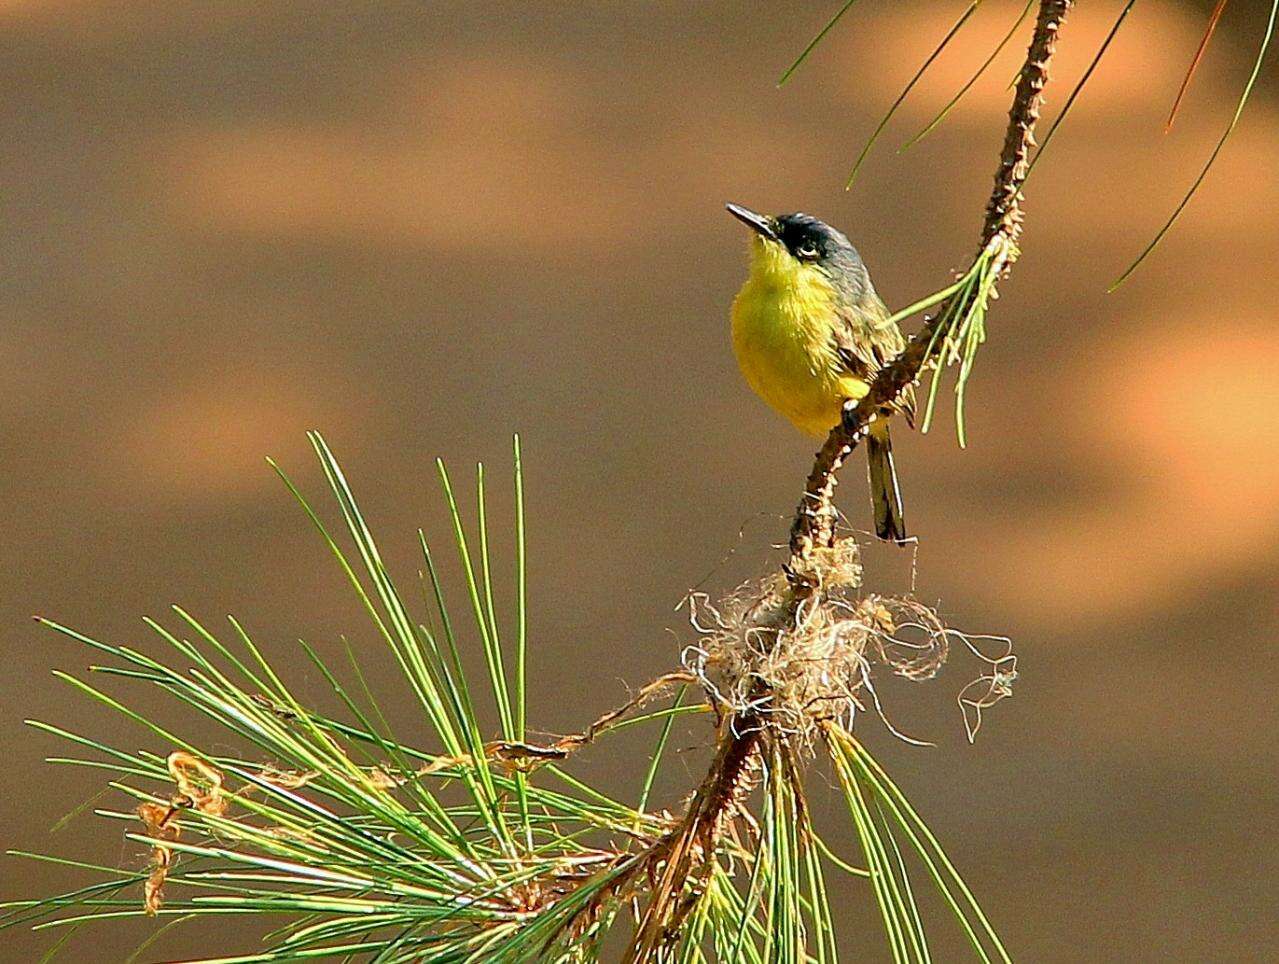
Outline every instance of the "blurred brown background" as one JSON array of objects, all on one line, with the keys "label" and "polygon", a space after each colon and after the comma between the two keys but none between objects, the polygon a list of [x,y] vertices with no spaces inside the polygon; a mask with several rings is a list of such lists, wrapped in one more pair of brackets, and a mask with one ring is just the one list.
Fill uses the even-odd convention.
[{"label": "blurred brown background", "polygon": [[[933,290],[970,257],[997,152],[1020,40],[939,131],[902,157],[892,154],[967,79],[1022,4],[990,1],[926,79],[850,194],[842,179],[871,126],[959,11],[950,3],[860,3],[788,87],[772,83],[836,4],[190,3],[11,0],[0,5],[3,210],[0,346],[0,610],[6,668],[0,686],[4,845],[137,867],[146,857],[113,824],[84,815],[50,837],[51,824],[102,788],[100,773],[42,764],[65,747],[20,725],[24,716],[56,721],[128,748],[168,749],[54,681],[49,669],[84,670],[92,655],[28,622],[33,612],[160,653],[138,619],[178,601],[212,622],[234,611],[305,692],[318,683],[293,640],[363,645],[373,681],[390,688],[395,674],[306,521],[262,460],[272,454],[327,508],[303,430],[325,430],[405,582],[415,573],[414,527],[446,542],[431,458],[450,459],[463,485],[477,457],[506,472],[510,432],[522,432],[527,453],[534,613],[533,720],[548,732],[574,730],[674,661],[687,632],[673,605],[708,573],[715,590],[758,572],[784,529],[813,448],[745,390],[728,350],[726,309],[744,274],[744,230],[722,212],[723,201],[819,214],[848,230],[892,305]],[[1125,288],[1103,293],[1179,200],[1227,119],[1265,21],[1260,3],[1233,3],[1173,134],[1161,128],[1210,4],[1141,3],[1029,186],[1025,256],[995,309],[970,398],[970,448],[958,451],[947,418],[930,437],[898,435],[911,525],[921,538],[917,590],[962,627],[1012,635],[1023,661],[1015,698],[990,711],[975,747],[968,747],[953,696],[977,668],[959,659],[939,681],[892,693],[893,722],[939,747],[906,748],[868,717],[862,731],[936,828],[1020,961],[1244,961],[1276,958],[1275,630],[1279,629],[1279,309],[1276,303],[1279,120],[1272,59],[1242,126],[1175,232]],[[1085,3],[1067,27],[1051,105],[1059,106],[1119,10]],[[178,930],[146,952],[151,958],[252,951],[258,929]],[[154,926],[140,921],[87,927],[73,937],[69,959],[121,960]],[[884,949],[864,886],[841,889],[850,958],[879,960]],[[633,793],[643,741],[593,748],[581,765],[618,793]],[[73,871],[3,859],[3,894],[28,895],[83,882]],[[703,768],[707,729],[690,725],[661,791],[673,806]],[[0,959],[33,961],[56,935],[5,934]],[[873,552],[877,586],[902,589],[910,575],[901,553]],[[869,524],[857,465],[841,495],[855,522]],[[940,960],[964,959],[952,925],[938,920]],[[184,720],[144,692],[139,703],[171,722]]]}]

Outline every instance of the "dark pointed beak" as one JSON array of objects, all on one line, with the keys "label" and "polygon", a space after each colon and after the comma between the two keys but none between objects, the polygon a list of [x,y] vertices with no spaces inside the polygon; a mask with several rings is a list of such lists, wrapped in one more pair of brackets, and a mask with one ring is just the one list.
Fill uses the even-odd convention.
[{"label": "dark pointed beak", "polygon": [[725,208],[735,217],[749,226],[765,238],[775,241],[779,240],[773,219],[754,212],[744,207],[729,202]]}]

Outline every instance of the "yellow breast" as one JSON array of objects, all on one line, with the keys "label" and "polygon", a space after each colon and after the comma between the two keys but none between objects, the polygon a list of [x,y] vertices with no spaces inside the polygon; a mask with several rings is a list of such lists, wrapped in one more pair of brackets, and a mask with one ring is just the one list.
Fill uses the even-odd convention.
[{"label": "yellow breast", "polygon": [[835,351],[836,292],[823,272],[790,256],[779,244],[755,238],[750,276],[734,301],[732,312],[733,347],[741,370],[748,384],[764,401],[809,435],[824,436],[840,419],[843,400],[862,397],[867,392],[867,383],[848,374]]}]

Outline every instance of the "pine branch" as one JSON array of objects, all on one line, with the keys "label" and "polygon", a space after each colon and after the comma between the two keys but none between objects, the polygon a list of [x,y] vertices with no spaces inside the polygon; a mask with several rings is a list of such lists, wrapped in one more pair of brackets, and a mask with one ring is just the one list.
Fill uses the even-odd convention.
[{"label": "pine branch", "polygon": [[[634,869],[657,877],[627,959],[636,962],[649,959],[666,938],[679,930],[693,903],[679,900],[698,864],[712,861],[717,842],[749,791],[760,753],[769,739],[766,708],[770,695],[762,681],[753,692],[749,709],[735,713],[723,727],[716,757],[679,825],[653,847]],[[791,618],[820,588],[820,580],[812,578],[810,566],[816,548],[834,544],[832,498],[838,472],[875,417],[887,417],[888,407],[940,357],[938,334],[943,320],[954,315],[956,299],[978,297],[972,285],[953,295],[892,363],[879,373],[865,399],[848,411],[843,424],[834,428],[817,456],[794,521],[786,575],[791,587]],[[1021,187],[1025,179],[1059,31],[1073,0],[1041,0],[1036,26],[1016,88],[995,183],[986,211],[978,256],[990,259],[987,269],[996,277],[1004,276],[1015,259],[1023,219]]]},{"label": "pine branch", "polygon": [[[846,410],[843,423],[833,429],[816,457],[792,526],[790,573],[798,572],[814,547],[832,544],[834,532],[833,495],[838,472],[876,418],[889,418],[892,405],[910,385],[917,384],[925,371],[938,365],[945,349],[939,334],[944,323],[970,306],[964,303],[980,296],[972,288],[966,288],[952,296],[910,341],[906,349],[876,376],[867,395]],[[1051,63],[1061,26],[1074,0],[1041,0],[1034,33],[1018,80],[992,194],[987,206],[978,255],[991,257],[991,277],[1003,278],[1016,260],[1023,219],[1021,188],[1027,173]],[[993,286],[986,296],[994,297]]]}]

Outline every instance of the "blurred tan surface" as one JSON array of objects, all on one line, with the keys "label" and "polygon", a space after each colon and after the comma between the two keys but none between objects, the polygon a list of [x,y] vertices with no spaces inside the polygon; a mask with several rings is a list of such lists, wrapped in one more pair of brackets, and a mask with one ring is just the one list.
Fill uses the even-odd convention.
[{"label": "blurred tan surface", "polygon": [[[319,542],[262,459],[272,454],[321,502],[324,494],[302,432],[325,430],[403,580],[415,574],[414,527],[446,541],[431,459],[442,454],[464,480],[474,458],[504,468],[512,430],[525,437],[531,521],[534,722],[549,732],[575,729],[673,662],[687,633],[672,606],[708,573],[721,590],[764,566],[809,465],[812,446],[747,393],[727,347],[727,306],[744,274],[745,237],[721,204],[811,211],[848,231],[890,304],[908,304],[966,264],[976,237],[1020,49],[1011,49],[941,129],[901,157],[892,150],[933,115],[982,59],[1021,3],[990,2],[921,85],[849,194],[841,182],[864,137],[957,12],[933,3],[860,3],[787,88],[772,83],[834,4],[173,3],[28,0],[0,4],[4,284],[0,286],[0,621],[7,669],[0,684],[2,845],[136,867],[146,858],[113,824],[84,815],[50,837],[49,826],[102,788],[99,773],[42,764],[65,747],[20,725],[25,716],[60,722],[128,748],[168,749],[54,681],[49,669],[84,670],[92,655],[28,622],[34,612],[158,653],[138,619],[178,601],[212,622],[233,611],[305,689],[318,683],[293,640],[364,645],[374,685],[395,677]],[[893,689],[893,721],[939,747],[906,748],[867,717],[863,732],[927,815],[1020,961],[1251,961],[1279,955],[1274,713],[1279,545],[1279,310],[1276,306],[1279,114],[1270,81],[1175,232],[1126,287],[1104,291],[1173,208],[1226,121],[1259,33],[1258,4],[1233,5],[1172,135],[1162,120],[1202,30],[1203,6],[1141,3],[1028,187],[1025,256],[999,302],[969,395],[969,449],[958,451],[946,417],[930,437],[898,435],[909,522],[919,536],[918,591],[962,627],[1014,636],[1022,662],[1016,696],[989,713],[976,746],[968,747],[953,696],[975,669],[964,663],[925,687]],[[239,924],[177,929],[146,952],[152,959],[254,950],[258,931]],[[1086,64],[1116,10],[1085,3],[1065,30],[1054,108]],[[883,958],[868,890],[852,882],[838,892],[850,960]],[[89,924],[72,938],[69,960],[123,960],[153,924]],[[3,859],[4,896],[39,894],[84,880],[71,871]],[[637,743],[591,749],[582,764],[617,793],[633,792]],[[673,806],[704,765],[707,731],[691,726],[661,791]],[[34,961],[55,935],[17,932],[0,941],[0,960]],[[910,575],[902,555],[873,550],[878,584],[902,589]],[[841,490],[844,507],[861,527],[868,517],[857,464]],[[939,960],[963,960],[958,934],[938,919]],[[182,718],[143,693],[168,723]]]}]

